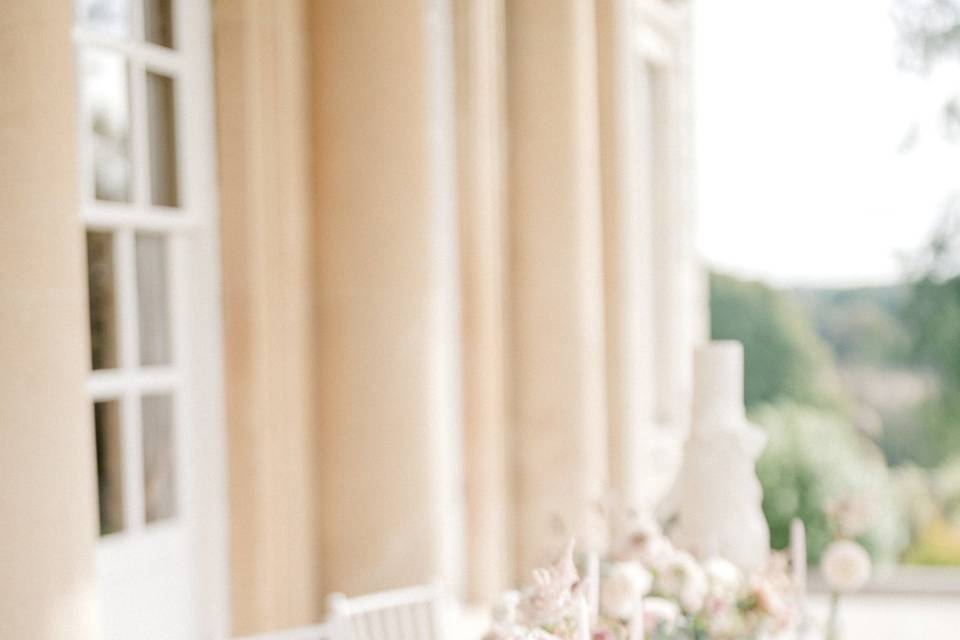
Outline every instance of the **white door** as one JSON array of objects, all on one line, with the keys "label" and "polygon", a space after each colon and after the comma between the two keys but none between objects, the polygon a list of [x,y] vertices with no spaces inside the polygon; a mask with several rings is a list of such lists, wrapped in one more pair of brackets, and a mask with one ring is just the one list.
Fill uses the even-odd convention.
[{"label": "white door", "polygon": [[209,3],[197,0],[77,0],[75,32],[79,89],[80,211],[86,230],[91,360],[89,387],[95,427],[101,536],[97,560],[102,628],[106,640],[193,640],[213,637],[224,632],[226,575],[224,465],[216,210],[213,132]]}]

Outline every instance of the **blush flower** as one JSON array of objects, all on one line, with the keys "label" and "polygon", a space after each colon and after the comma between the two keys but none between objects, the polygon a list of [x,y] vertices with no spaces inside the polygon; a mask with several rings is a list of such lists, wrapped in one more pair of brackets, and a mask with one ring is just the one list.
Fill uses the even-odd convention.
[{"label": "blush flower", "polygon": [[870,556],[862,546],[850,540],[838,540],[828,546],[822,558],[820,567],[824,578],[831,589],[836,592],[850,592],[859,590],[866,584],[870,577],[872,568]]},{"label": "blush flower", "polygon": [[535,569],[533,573],[533,583],[522,592],[517,608],[518,620],[520,624],[530,627],[537,627],[554,625],[572,614],[572,587],[579,579],[573,560],[574,541],[570,541],[556,561],[548,567]]},{"label": "blush flower", "polygon": [[640,604],[643,597],[650,591],[653,579],[651,574],[637,563],[618,563],[613,565],[603,580],[601,585],[600,604],[602,612],[609,617],[622,620],[631,619]]},{"label": "blush flower", "polygon": [[646,636],[652,636],[655,632],[660,631],[670,632],[680,619],[681,613],[677,604],[673,601],[657,597],[645,598],[643,605],[644,629]]},{"label": "blush flower", "polygon": [[701,567],[689,553],[681,551],[673,553],[657,574],[658,590],[664,595],[678,601],[685,612],[694,613],[702,608],[709,587],[706,575]]}]

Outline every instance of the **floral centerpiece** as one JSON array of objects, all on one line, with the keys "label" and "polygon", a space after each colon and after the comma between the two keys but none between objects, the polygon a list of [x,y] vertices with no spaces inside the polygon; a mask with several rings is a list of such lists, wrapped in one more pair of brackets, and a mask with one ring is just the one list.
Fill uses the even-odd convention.
[{"label": "floral centerpiece", "polygon": [[574,544],[572,540],[557,560],[550,567],[534,569],[531,583],[521,591],[511,591],[503,594],[494,608],[492,628],[485,640],[588,640],[590,636],[589,614],[585,592],[585,580],[580,578],[573,557]]},{"label": "floral centerpiece", "polygon": [[611,637],[617,640],[627,637],[618,632],[629,628],[631,616],[641,615],[644,637],[660,640],[686,639],[739,640],[773,637],[788,630],[794,621],[794,591],[785,556],[773,554],[765,568],[755,572],[745,572],[723,557],[697,558],[687,551],[676,548],[653,522],[637,522],[600,558],[598,574],[600,585],[598,626],[610,630]]},{"label": "floral centerpiece", "polygon": [[572,541],[551,567],[535,570],[531,584],[519,592],[508,592],[494,609],[494,623],[486,640],[554,639],[629,640],[747,640],[774,638],[790,629],[794,621],[793,587],[785,557],[776,553],[763,571],[747,573],[720,557],[700,559],[676,547],[651,523],[638,523],[616,544],[602,554],[580,552],[580,572],[574,559]]}]

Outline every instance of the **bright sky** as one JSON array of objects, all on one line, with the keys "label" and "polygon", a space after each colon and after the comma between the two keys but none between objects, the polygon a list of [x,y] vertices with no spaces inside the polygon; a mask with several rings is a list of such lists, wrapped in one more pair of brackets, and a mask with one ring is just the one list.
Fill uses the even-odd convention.
[{"label": "bright sky", "polygon": [[899,150],[912,124],[933,121],[931,114],[949,82],[950,69],[927,82],[897,69],[895,33],[886,0],[697,0],[696,62],[699,246],[709,266],[778,284],[841,285],[894,282],[903,273],[899,256],[921,247],[939,216],[942,202],[952,187],[960,186],[960,148],[943,143],[935,132],[925,130],[913,151]]}]

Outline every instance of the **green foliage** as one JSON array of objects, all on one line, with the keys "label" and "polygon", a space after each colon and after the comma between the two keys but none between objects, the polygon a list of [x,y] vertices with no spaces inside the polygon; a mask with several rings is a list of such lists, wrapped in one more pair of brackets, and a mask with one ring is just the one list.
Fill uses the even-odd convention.
[{"label": "green foliage", "polygon": [[743,342],[745,354],[745,401],[748,408],[785,399],[825,408],[836,408],[842,405],[842,397],[838,392],[839,386],[831,355],[813,330],[804,311],[781,292],[761,283],[743,281],[729,276],[713,273],[710,277],[711,334],[714,339],[734,339]]},{"label": "green foliage", "polygon": [[904,311],[905,318],[913,338],[913,356],[917,362],[930,367],[940,375],[947,389],[960,389],[960,275],[942,280],[928,274],[914,284],[911,291],[910,300]]},{"label": "green foliage", "polygon": [[843,289],[810,289],[798,290],[793,293],[810,314],[818,334],[830,348],[840,365],[901,366],[908,361],[911,348],[911,337],[901,318],[904,302],[909,292],[905,286],[889,286],[885,287],[866,287]]},{"label": "green foliage", "polygon": [[956,0],[894,0],[893,5],[893,17],[898,29],[901,43],[902,62],[906,67],[922,71],[927,71],[940,61],[960,58],[960,3]]},{"label": "green foliage", "polygon": [[870,442],[861,438],[849,424],[826,412],[787,402],[759,407],[750,417],[767,431],[769,442],[756,468],[764,491],[763,507],[771,532],[771,544],[775,549],[788,546],[790,522],[795,517],[802,517],[807,529],[808,551],[812,562],[816,562],[834,534],[825,509],[831,501],[856,496],[863,496],[871,507],[871,526],[862,541],[876,559],[894,560],[906,544],[907,529],[892,488],[891,478],[881,452]]},{"label": "green foliage", "polygon": [[911,358],[916,365],[927,368],[935,373],[940,383],[939,393],[920,408],[917,419],[923,430],[919,436],[936,446],[935,462],[940,462],[960,450],[960,274],[960,202],[954,201],[948,207],[946,214],[931,239],[922,257],[919,272],[910,288],[908,301],[903,310],[903,317],[912,339]]},{"label": "green foliage", "polygon": [[[892,7],[892,17],[899,33],[901,66],[921,74],[929,74],[940,64],[960,61],[960,0],[894,0]],[[943,135],[948,140],[956,140],[960,135],[960,93],[953,91],[943,100],[939,110]],[[908,144],[914,143],[918,132],[916,126],[908,137]]]}]

